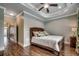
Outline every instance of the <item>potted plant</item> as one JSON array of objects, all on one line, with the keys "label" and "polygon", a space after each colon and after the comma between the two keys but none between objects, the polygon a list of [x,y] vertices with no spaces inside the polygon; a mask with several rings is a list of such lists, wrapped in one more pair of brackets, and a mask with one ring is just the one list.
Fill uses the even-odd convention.
[{"label": "potted plant", "polygon": [[76,50],[79,55],[79,41],[78,39],[76,46]]}]

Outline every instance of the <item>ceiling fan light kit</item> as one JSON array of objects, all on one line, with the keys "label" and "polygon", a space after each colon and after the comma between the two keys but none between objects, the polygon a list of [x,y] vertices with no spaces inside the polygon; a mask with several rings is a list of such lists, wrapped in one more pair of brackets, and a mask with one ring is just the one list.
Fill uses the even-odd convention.
[{"label": "ceiling fan light kit", "polygon": [[50,5],[46,4],[45,3],[44,8],[48,8],[49,6]]},{"label": "ceiling fan light kit", "polygon": [[57,7],[60,9],[63,7],[59,6]]},{"label": "ceiling fan light kit", "polygon": [[53,6],[56,7],[58,6],[60,8],[62,7],[57,5],[59,4],[51,4],[45,3],[41,3],[39,4],[44,5],[37,11],[40,11],[45,8],[48,14],[50,12],[49,7]]}]

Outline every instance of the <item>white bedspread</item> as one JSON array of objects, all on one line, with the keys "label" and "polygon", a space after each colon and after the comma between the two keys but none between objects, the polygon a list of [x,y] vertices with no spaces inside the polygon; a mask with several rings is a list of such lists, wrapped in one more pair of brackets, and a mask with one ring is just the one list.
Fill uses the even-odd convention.
[{"label": "white bedspread", "polygon": [[47,36],[37,37],[32,37],[32,42],[35,43],[42,45],[47,46],[57,51],[60,51],[60,48],[58,44],[63,38],[63,36],[60,36],[51,35]]}]

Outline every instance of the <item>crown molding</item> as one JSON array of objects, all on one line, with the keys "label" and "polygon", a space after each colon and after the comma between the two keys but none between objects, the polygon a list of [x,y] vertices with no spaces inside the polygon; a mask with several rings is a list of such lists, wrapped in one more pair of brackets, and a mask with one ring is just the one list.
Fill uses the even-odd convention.
[{"label": "crown molding", "polygon": [[4,15],[6,11],[6,8],[1,6],[0,7],[0,8],[4,9]]},{"label": "crown molding", "polygon": [[32,14],[25,11],[23,11],[24,13],[36,18],[38,20],[42,22],[43,22],[45,21],[41,20],[43,18],[40,18]]},{"label": "crown molding", "polygon": [[[48,18],[53,17],[51,16],[56,15],[59,16],[56,14],[62,15],[64,13],[68,12],[68,11],[72,6],[72,8],[77,4],[72,4],[72,5],[62,9],[63,10],[60,10],[52,14],[48,14]],[[64,11],[67,10],[66,12]]]},{"label": "crown molding", "polygon": [[15,16],[19,16],[22,15],[23,11],[18,14]]},{"label": "crown molding", "polygon": [[50,23],[48,22],[54,21],[58,19],[60,19],[66,17],[72,16],[77,14],[77,12],[74,12],[74,13],[67,15],[66,15],[59,17],[53,18],[47,21],[44,22],[46,23]]},{"label": "crown molding", "polygon": [[72,4],[72,5],[65,8],[63,8],[63,9],[51,14],[46,14],[41,11],[37,11],[35,5],[34,7],[31,3],[23,4],[25,3],[20,3],[23,5],[28,8],[37,13],[43,17],[45,18],[49,18],[53,16],[54,15],[62,14],[62,10],[64,14],[65,13],[64,10],[69,9],[69,8],[74,6],[76,4]]},{"label": "crown molding", "polygon": [[[42,18],[36,16],[28,12],[24,11],[23,12],[25,13],[31,16],[36,18],[38,20],[42,22],[44,21],[41,20]],[[4,9],[4,14],[6,10],[6,8],[5,7],[0,6],[0,8]],[[16,16],[23,14],[22,13],[22,12],[17,15]],[[7,15],[3,14],[5,15],[3,16],[9,16]]]},{"label": "crown molding", "polygon": [[[30,5],[30,3],[27,3],[27,5],[24,4],[24,3],[19,3],[22,4],[24,6],[32,10],[32,11],[37,12],[39,16],[40,14],[42,14],[43,18],[39,17],[36,15],[31,14],[30,12],[24,11],[26,14],[31,15],[33,17],[36,18],[36,20],[38,20],[43,22],[48,22],[48,21],[51,21],[53,19],[63,18],[64,17],[70,16],[76,13],[73,13],[68,15],[63,15],[63,16],[62,15],[54,18],[54,17],[50,18],[49,19],[45,20],[47,17],[46,15],[42,14],[42,12],[37,11],[37,10],[33,9],[34,7],[32,7],[33,6],[32,4]],[[4,11],[7,9],[5,7],[0,6],[1,8],[5,9]],[[31,7],[28,6],[31,6]],[[39,14],[39,13],[41,13]],[[70,7],[70,6],[69,6]],[[31,8],[32,7],[32,8]],[[59,11],[58,11],[59,12]],[[5,13],[5,12],[4,12]]]},{"label": "crown molding", "polygon": [[[37,19],[43,22],[44,19],[32,14],[30,12],[24,11],[26,14],[31,15],[31,16],[36,18]],[[23,3],[20,4],[28,8],[33,11],[38,13],[39,12],[33,9],[32,10],[32,6],[30,9],[30,3],[26,3],[28,4],[26,5]],[[41,19],[42,19],[43,20],[41,20]]]},{"label": "crown molding", "polygon": [[0,8],[5,9],[7,8],[0,6]]},{"label": "crown molding", "polygon": [[22,5],[30,9],[38,14],[43,17],[47,17],[47,14],[46,14],[41,11],[37,11],[36,8],[30,3],[26,3],[28,4],[21,3]]}]

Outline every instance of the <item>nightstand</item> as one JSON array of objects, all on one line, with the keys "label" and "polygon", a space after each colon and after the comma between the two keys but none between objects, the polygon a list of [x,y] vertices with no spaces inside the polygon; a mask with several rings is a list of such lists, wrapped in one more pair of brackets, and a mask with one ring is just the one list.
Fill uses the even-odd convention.
[{"label": "nightstand", "polygon": [[70,47],[76,48],[76,38],[77,37],[74,36],[70,37]]},{"label": "nightstand", "polygon": [[3,56],[4,55],[4,51],[0,51],[0,56]]},{"label": "nightstand", "polygon": [[78,56],[79,54],[79,40],[77,40],[76,45],[76,50]]}]

